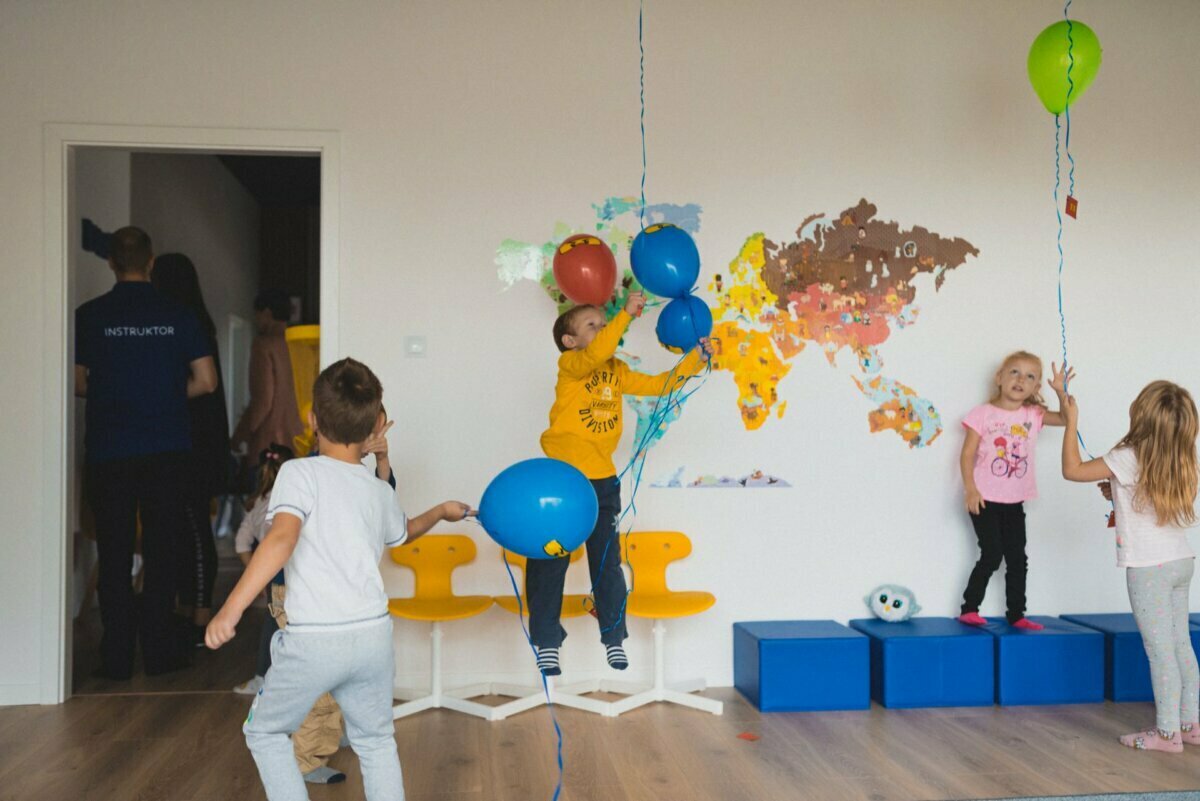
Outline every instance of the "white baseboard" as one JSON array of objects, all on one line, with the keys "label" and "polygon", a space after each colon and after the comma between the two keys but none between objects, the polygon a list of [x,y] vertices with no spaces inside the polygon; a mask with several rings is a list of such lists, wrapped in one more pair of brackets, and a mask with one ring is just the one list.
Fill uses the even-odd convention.
[{"label": "white baseboard", "polygon": [[27,705],[33,705],[41,703],[41,688],[38,683],[30,684],[0,685],[0,706]]}]

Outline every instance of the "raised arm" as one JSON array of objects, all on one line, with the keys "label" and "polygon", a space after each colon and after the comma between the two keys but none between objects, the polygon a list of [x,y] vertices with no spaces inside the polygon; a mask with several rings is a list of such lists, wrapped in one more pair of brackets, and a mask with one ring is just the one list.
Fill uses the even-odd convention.
[{"label": "raised arm", "polygon": [[688,377],[699,373],[709,358],[701,346],[691,351],[679,365],[672,370],[653,375],[638,372],[625,366],[622,370],[622,390],[625,394],[655,396],[662,394]]},{"label": "raised arm", "polygon": [[613,357],[622,338],[633,318],[623,309],[607,324],[599,331],[589,345],[583,349],[567,351],[560,356],[559,368],[573,378],[582,378]]},{"label": "raised arm", "polygon": [[1067,388],[1070,381],[1074,380],[1075,373],[1073,368],[1068,369],[1066,365],[1060,370],[1056,364],[1052,362],[1052,378],[1047,381],[1059,400],[1059,410],[1055,412],[1046,411],[1043,420],[1044,425],[1057,426],[1067,425],[1064,412],[1067,402]]},{"label": "raised arm", "polygon": [[1098,458],[1083,462],[1079,451],[1077,422],[1078,418],[1078,410],[1074,396],[1068,396],[1063,406],[1066,428],[1063,439],[1062,456],[1062,473],[1064,478],[1071,481],[1082,482],[1102,481],[1113,478],[1114,474],[1102,458]]}]

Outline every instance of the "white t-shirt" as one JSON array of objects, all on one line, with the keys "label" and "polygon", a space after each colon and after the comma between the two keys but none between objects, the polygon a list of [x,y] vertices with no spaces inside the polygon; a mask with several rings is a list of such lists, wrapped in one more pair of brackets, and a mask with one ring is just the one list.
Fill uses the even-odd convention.
[{"label": "white t-shirt", "polygon": [[1175,525],[1160,526],[1153,505],[1147,503],[1147,508],[1136,508],[1134,498],[1140,472],[1134,449],[1120,446],[1101,457],[1114,475],[1111,485],[1116,518],[1117,567],[1146,567],[1186,558],[1194,558],[1194,553],[1188,543],[1185,529]]},{"label": "white t-shirt", "polygon": [[270,523],[279,512],[294,515],[302,521],[300,536],[292,556],[285,566],[285,578],[288,589],[285,604],[289,629],[312,626],[327,631],[369,624],[388,616],[388,601],[379,567],[384,548],[401,544],[407,537],[407,519],[392,488],[365,466],[319,456],[291,460],[282,465],[272,491],[266,520]]},{"label": "white t-shirt", "polygon": [[270,494],[265,497],[259,497],[243,519],[236,533],[234,542],[236,553],[250,553],[254,548],[256,543],[261,542],[268,528],[266,519],[269,502]]}]

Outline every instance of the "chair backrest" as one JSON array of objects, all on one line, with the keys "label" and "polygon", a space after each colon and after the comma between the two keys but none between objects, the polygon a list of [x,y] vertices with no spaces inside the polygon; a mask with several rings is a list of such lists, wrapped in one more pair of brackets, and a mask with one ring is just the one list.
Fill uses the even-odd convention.
[{"label": "chair backrest", "polygon": [[[520,569],[522,572],[526,570],[527,557],[502,549],[501,554],[501,561],[507,561],[512,567]],[[583,555],[585,549],[581,546],[570,554],[569,559],[571,563],[577,562]]]},{"label": "chair backrest", "polygon": [[625,559],[634,577],[634,585],[637,593],[662,594],[669,592],[666,585],[666,567],[670,562],[687,557],[692,552],[692,546],[688,537],[681,532],[651,531],[647,532],[635,532],[624,536],[622,544]]},{"label": "chair backrest", "polygon": [[415,578],[414,599],[445,599],[453,596],[451,574],[456,567],[472,562],[476,555],[476,545],[469,536],[453,534],[425,535],[412,544],[401,545],[390,549],[390,556],[395,563],[413,570]]}]

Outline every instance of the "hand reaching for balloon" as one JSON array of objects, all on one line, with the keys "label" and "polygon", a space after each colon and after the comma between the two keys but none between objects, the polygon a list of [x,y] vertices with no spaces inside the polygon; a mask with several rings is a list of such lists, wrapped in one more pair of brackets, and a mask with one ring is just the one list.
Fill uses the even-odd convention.
[{"label": "hand reaching for balloon", "polygon": [[702,337],[699,341],[699,347],[706,358],[711,358],[713,354],[713,347],[710,338],[706,337]]},{"label": "hand reaching for balloon", "polygon": [[387,433],[394,424],[394,421],[387,421],[378,431],[374,432],[363,442],[363,456],[375,454],[377,475],[386,481],[390,471],[390,464],[388,454],[388,442],[386,437]]},{"label": "hand reaching for balloon", "polygon": [[646,303],[646,299],[644,293],[640,292],[632,292],[627,297],[624,309],[626,313],[633,317],[640,317]]},{"label": "hand reaching for balloon", "polygon": [[1052,362],[1052,376],[1048,381],[1049,385],[1061,399],[1066,396],[1069,383],[1075,379],[1075,371],[1064,363],[1063,368],[1060,370],[1056,363]]},{"label": "hand reaching for balloon", "polygon": [[478,515],[476,511],[472,509],[469,505],[458,501],[446,501],[441,506],[442,519],[448,522],[457,522],[462,520],[466,517]]}]

